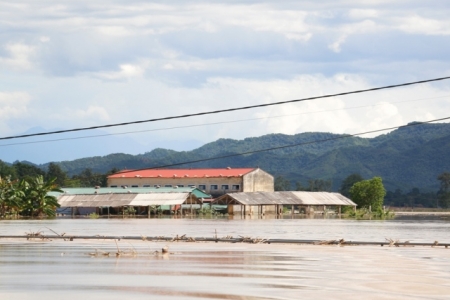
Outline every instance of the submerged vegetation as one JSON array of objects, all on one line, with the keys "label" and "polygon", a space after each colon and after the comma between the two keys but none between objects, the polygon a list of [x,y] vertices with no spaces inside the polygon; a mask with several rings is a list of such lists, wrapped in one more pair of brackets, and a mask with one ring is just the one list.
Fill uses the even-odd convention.
[{"label": "submerged vegetation", "polygon": [[0,177],[0,218],[25,216],[32,217],[54,217],[56,213],[56,208],[60,206],[57,201],[56,197],[48,194],[48,193],[53,191],[58,192],[62,192],[55,182],[56,179],[45,181],[43,175],[38,175],[34,177],[30,177],[20,180],[12,180],[10,176],[4,178]]},{"label": "submerged vegetation", "polygon": [[346,218],[348,218],[360,220],[368,220],[372,219],[381,220],[394,218],[395,214],[393,211],[380,209],[378,210],[372,211],[366,208],[363,208],[355,210],[351,207],[347,207],[344,211],[343,216]]}]

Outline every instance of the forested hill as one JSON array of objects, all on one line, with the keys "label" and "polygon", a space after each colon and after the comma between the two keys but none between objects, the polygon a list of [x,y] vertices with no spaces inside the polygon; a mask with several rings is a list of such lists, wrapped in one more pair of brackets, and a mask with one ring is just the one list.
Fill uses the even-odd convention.
[{"label": "forested hill", "polygon": [[[185,162],[249,152],[289,145],[299,145],[294,147],[287,147],[274,150],[251,153],[244,155],[175,166],[176,168],[225,167],[259,167],[276,176],[282,175],[293,183],[299,181],[305,184],[310,179],[332,180],[335,191],[344,178],[353,173],[358,173],[365,178],[381,175],[387,188],[392,191],[398,188],[405,190],[415,187],[426,190],[438,190],[437,176],[443,172],[450,171],[450,124],[444,124],[424,124],[399,128],[393,132],[372,138],[350,137],[328,133],[311,132],[293,135],[273,134],[241,140],[221,139],[191,151],[180,152],[164,149],[156,149],[141,155],[113,154],[101,157],[91,157],[69,161],[57,162],[70,175],[78,174],[87,168],[95,172],[105,173],[113,168],[130,169],[164,166]],[[46,168],[47,163],[39,167]]]}]

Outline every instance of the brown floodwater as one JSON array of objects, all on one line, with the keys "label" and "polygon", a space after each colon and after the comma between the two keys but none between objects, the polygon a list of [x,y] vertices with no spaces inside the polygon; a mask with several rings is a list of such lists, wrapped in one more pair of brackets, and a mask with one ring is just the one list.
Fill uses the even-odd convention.
[{"label": "brown floodwater", "polygon": [[[128,241],[98,240],[53,241],[0,239],[0,299],[227,299],[448,299],[450,295],[450,250],[442,247],[409,247],[337,246],[223,243]],[[448,219],[435,218],[431,220],[416,218],[384,221],[362,221],[331,219],[253,219],[239,220],[217,219],[68,219],[0,221],[0,235],[10,235],[41,231],[45,234],[54,234],[49,230],[74,235],[119,235],[172,236],[184,234],[195,237],[212,237],[216,231],[218,236],[246,236],[266,238],[337,239],[368,241],[383,241],[387,238],[406,240],[413,242],[449,242],[450,223]],[[169,254],[161,254],[161,248],[169,246]]]}]

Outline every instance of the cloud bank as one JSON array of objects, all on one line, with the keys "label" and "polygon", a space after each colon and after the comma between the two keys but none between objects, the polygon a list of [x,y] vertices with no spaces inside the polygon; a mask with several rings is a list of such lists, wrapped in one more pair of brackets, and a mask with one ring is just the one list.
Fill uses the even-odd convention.
[{"label": "cloud bank", "polygon": [[[279,1],[272,3],[257,1],[218,1],[211,3],[200,1],[59,1],[51,0],[43,2],[17,0],[12,3],[0,0],[0,136],[19,134],[35,127],[50,128],[74,128],[124,122],[302,98],[449,75],[450,25],[450,7],[443,2],[428,4],[418,1]],[[237,122],[148,132],[128,136],[149,150],[176,144],[182,150],[184,141],[195,139],[200,144],[220,138],[242,138],[272,133],[293,134],[308,131],[322,131],[338,133],[352,133],[443,117],[450,108],[450,94],[448,81],[393,90],[286,105],[204,117],[110,129],[109,133],[197,125],[218,122]],[[100,154],[122,151],[118,145],[104,150]],[[67,157],[77,157],[76,147],[72,147]],[[149,141],[161,141],[157,146]]]}]

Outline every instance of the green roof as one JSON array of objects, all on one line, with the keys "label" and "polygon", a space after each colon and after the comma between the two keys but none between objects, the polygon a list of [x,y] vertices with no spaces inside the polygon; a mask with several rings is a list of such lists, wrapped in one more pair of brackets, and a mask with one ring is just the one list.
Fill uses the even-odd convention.
[{"label": "green roof", "polygon": [[[176,188],[170,187],[162,187],[158,188],[154,187],[142,188],[120,188],[102,187],[100,188],[61,188],[61,190],[65,192],[65,194],[81,195],[100,194],[109,194],[107,193],[120,194],[131,193],[135,194],[158,193],[192,193],[198,198],[211,198],[211,195],[207,194],[201,190],[197,188],[189,187],[180,187]],[[58,197],[63,193],[57,192],[50,192],[47,194]]]}]

